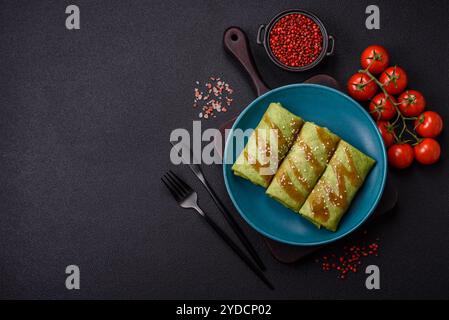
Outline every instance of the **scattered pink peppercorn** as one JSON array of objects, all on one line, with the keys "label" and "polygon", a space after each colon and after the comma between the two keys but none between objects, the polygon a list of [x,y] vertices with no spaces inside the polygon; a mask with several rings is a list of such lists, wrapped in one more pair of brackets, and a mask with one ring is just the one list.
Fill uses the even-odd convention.
[{"label": "scattered pink peppercorn", "polygon": [[336,270],[338,274],[338,278],[343,279],[347,277],[350,272],[354,273],[358,272],[362,264],[365,257],[372,256],[378,256],[380,247],[379,243],[379,239],[375,239],[377,240],[367,244],[356,245],[346,246],[343,249],[343,253],[340,255],[333,254],[329,256],[325,255],[315,261],[320,264],[322,271],[327,271]]}]

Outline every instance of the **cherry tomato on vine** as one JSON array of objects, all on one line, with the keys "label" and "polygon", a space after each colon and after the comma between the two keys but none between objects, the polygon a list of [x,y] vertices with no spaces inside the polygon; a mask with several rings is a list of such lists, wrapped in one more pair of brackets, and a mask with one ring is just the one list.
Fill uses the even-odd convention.
[{"label": "cherry tomato on vine", "polygon": [[371,45],[364,50],[361,55],[361,64],[362,68],[366,69],[373,74],[376,75],[380,73],[386,69],[389,63],[389,56],[385,48],[379,45]]},{"label": "cherry tomato on vine", "polygon": [[395,67],[390,67],[385,70],[380,76],[379,80],[383,85],[388,94],[396,95],[404,91],[406,87],[408,82],[408,78],[405,70],[397,66],[393,66]]},{"label": "cherry tomato on vine", "polygon": [[347,89],[350,95],[355,99],[361,101],[366,101],[373,97],[377,90],[377,85],[367,74],[358,72],[352,75],[348,81],[347,85]]},{"label": "cherry tomato on vine", "polygon": [[387,148],[394,144],[395,140],[394,136],[395,132],[394,127],[387,121],[378,121],[377,124],[378,129],[381,135],[383,140],[386,147]]},{"label": "cherry tomato on vine", "polygon": [[375,120],[389,120],[393,118],[396,114],[396,109],[393,103],[396,103],[396,101],[393,97],[387,98],[384,93],[378,93],[371,101],[369,107],[370,114],[372,115]]},{"label": "cherry tomato on vine", "polygon": [[443,128],[443,121],[440,115],[433,111],[427,111],[422,113],[415,122],[415,129],[418,134],[423,137],[430,138],[434,138],[438,136],[441,132]]},{"label": "cherry tomato on vine", "polygon": [[398,98],[399,108],[402,114],[407,117],[413,117],[417,116],[422,113],[426,105],[426,101],[423,95],[419,91],[413,90],[407,90],[401,94]]},{"label": "cherry tomato on vine", "polygon": [[439,160],[441,152],[440,144],[435,140],[430,138],[426,138],[414,146],[414,154],[418,162],[422,164],[428,165],[433,164]]},{"label": "cherry tomato on vine", "polygon": [[403,169],[408,167],[412,164],[414,157],[414,151],[412,147],[408,144],[394,144],[389,148],[387,153],[388,155],[388,160],[390,164],[394,167],[399,169]]}]

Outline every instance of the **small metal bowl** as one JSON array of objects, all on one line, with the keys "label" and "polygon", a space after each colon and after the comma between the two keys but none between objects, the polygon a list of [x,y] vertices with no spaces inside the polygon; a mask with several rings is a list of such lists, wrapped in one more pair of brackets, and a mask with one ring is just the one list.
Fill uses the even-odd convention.
[{"label": "small metal bowl", "polygon": [[[317,65],[327,56],[331,56],[334,52],[335,42],[334,37],[328,34],[324,25],[317,16],[307,11],[299,9],[291,9],[281,12],[272,18],[268,25],[260,24],[257,35],[257,44],[263,45],[267,54],[271,61],[279,67],[285,70],[295,72],[299,72],[311,69]],[[273,53],[269,44],[269,37],[272,29],[280,19],[291,14],[300,14],[309,18],[319,26],[323,40],[321,53],[313,62],[307,65],[299,67],[293,67],[286,65],[279,61]]]}]

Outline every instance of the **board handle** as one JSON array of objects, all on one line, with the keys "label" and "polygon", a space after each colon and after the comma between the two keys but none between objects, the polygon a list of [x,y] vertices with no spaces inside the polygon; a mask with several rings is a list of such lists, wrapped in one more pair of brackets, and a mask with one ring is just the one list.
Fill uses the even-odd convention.
[{"label": "board handle", "polygon": [[261,77],[255,65],[254,60],[251,53],[249,48],[248,39],[244,31],[238,27],[229,27],[224,33],[223,40],[223,44],[226,50],[233,56],[237,59],[244,68],[250,77],[258,96],[262,95],[270,90],[264,82]]}]

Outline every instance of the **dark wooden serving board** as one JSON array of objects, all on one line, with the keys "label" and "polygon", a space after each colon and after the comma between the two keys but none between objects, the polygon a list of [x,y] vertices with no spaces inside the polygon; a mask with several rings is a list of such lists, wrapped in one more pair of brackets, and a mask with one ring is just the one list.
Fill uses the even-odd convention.
[{"label": "dark wooden serving board", "polygon": [[[250,77],[258,96],[270,90],[260,77],[249,49],[247,37],[243,31],[237,27],[231,27],[225,31],[223,40],[225,49],[240,62]],[[272,255],[279,261],[283,263],[291,263],[296,262],[308,255],[326,246],[327,245],[311,246],[295,246],[282,243],[266,237],[263,237]],[[396,204],[398,196],[396,188],[392,180],[388,178],[383,195],[375,211],[366,223],[370,223],[379,217],[386,214],[392,210]],[[309,83],[318,84],[334,88],[340,91],[340,87],[337,81],[329,75],[319,74],[308,79],[303,83]],[[220,127],[220,131],[223,137],[226,129],[230,129],[236,118],[233,118],[225,123]],[[216,150],[222,154],[223,150],[221,147]],[[216,139],[214,141],[223,141]],[[357,236],[359,230],[354,236]]]}]

